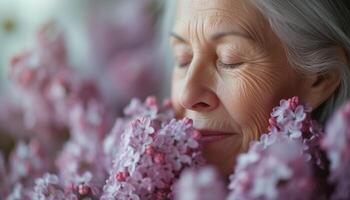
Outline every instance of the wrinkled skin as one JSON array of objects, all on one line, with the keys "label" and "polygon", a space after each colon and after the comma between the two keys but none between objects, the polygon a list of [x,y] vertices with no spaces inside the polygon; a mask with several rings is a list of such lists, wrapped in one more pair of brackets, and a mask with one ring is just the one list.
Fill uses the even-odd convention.
[{"label": "wrinkled skin", "polygon": [[269,115],[273,107],[277,105],[280,99],[295,96],[303,97],[305,93],[309,92],[306,86],[310,85],[308,77],[294,70],[288,63],[285,51],[282,44],[262,15],[248,0],[177,0],[177,14],[170,41],[176,64],[173,69],[172,92],[172,99],[178,118],[188,116],[194,120],[194,126],[199,129],[205,129],[229,132],[233,133],[231,137],[212,143],[204,148],[204,155],[210,163],[216,165],[224,176],[228,176],[232,172],[237,154],[247,149],[249,141],[258,138],[260,134],[267,131]]}]

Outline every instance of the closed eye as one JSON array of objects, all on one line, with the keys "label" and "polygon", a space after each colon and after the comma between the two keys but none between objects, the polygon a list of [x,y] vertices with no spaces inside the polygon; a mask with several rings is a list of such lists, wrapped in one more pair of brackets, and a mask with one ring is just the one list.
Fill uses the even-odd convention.
[{"label": "closed eye", "polygon": [[223,63],[222,61],[218,60],[217,61],[217,65],[216,63],[217,67],[218,67],[231,69],[236,68],[243,64],[243,62],[236,63],[232,64]]},{"label": "closed eye", "polygon": [[188,62],[178,63],[178,67],[182,68],[185,67],[189,66],[191,62],[192,61]]},{"label": "closed eye", "polygon": [[177,66],[181,68],[186,67],[190,65],[192,61],[192,56],[186,55],[181,55],[183,56],[179,56],[175,58]]}]

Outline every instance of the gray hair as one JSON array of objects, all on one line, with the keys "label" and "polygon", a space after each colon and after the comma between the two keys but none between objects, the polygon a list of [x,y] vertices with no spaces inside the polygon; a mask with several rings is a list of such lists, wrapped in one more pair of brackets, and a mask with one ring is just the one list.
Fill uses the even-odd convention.
[{"label": "gray hair", "polygon": [[348,63],[344,63],[342,58],[339,54],[339,49],[343,50],[347,58],[350,58],[350,14],[348,9],[341,0],[309,0],[305,1],[301,0],[252,0],[253,4],[258,8],[267,19],[270,25],[285,46],[289,62],[293,67],[306,73],[317,74],[325,73],[331,70],[338,70],[341,77],[341,82],[336,90],[323,104],[313,111],[313,116],[323,124],[337,107],[343,104],[350,96],[350,70]]},{"label": "gray hair", "polygon": [[[266,17],[272,29],[279,38],[285,47],[289,63],[296,69],[309,74],[321,74],[329,72],[331,70],[338,70],[341,77],[341,81],[335,92],[321,105],[313,111],[313,117],[323,124],[337,107],[343,104],[350,96],[350,70],[348,63],[344,63],[342,57],[338,56],[341,48],[349,59],[350,57],[350,13],[344,4],[345,0],[251,0],[251,1],[261,12]],[[166,30],[170,30],[170,26],[174,16],[175,1],[167,0],[166,17],[165,22]]]}]

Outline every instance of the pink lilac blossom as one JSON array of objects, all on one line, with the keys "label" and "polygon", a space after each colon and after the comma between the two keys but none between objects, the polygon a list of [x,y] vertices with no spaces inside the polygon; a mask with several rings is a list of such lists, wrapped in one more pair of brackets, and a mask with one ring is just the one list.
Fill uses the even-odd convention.
[{"label": "pink lilac blossom", "polygon": [[[104,193],[101,199],[172,199],[171,186],[184,168],[203,164],[203,159],[200,152],[198,140],[200,136],[199,132],[194,129],[192,125],[192,121],[188,119],[178,121],[168,118],[164,115],[157,114],[157,105],[154,98],[148,98],[146,104],[151,105],[147,107],[139,107],[139,102],[134,101],[125,111],[127,114],[132,115],[143,113],[140,117],[134,119],[121,135],[120,148],[114,162],[112,170],[104,188]],[[152,112],[144,112],[145,108]]]},{"label": "pink lilac blossom", "polygon": [[[83,174],[79,175],[77,174],[73,175],[73,177],[65,179],[59,179],[62,180],[61,184],[67,193],[69,193],[73,194],[79,198],[77,199],[85,199],[94,200],[99,198],[101,194],[101,190],[103,183],[104,182],[97,182],[96,177],[97,173],[93,175],[93,174],[86,170]],[[106,178],[105,174],[104,173],[104,178]]]},{"label": "pink lilac blossom", "polygon": [[176,193],[175,194],[175,200],[211,200],[215,199],[220,200],[225,200],[227,193],[223,180],[219,177],[218,173],[215,168],[207,166],[201,168],[198,170],[192,169],[188,169],[183,172],[180,177],[179,181],[176,183],[175,188]]},{"label": "pink lilac blossom", "polygon": [[95,109],[97,114],[93,115],[89,115],[90,124],[92,125],[91,120],[100,120],[95,122],[94,126],[99,126],[101,134],[106,132],[108,128],[107,119],[109,114],[113,116],[113,112],[105,112],[107,107],[99,91],[96,81],[90,80],[86,80],[79,76],[77,71],[70,66],[66,57],[66,51],[63,33],[59,30],[55,24],[47,24],[38,32],[37,47],[31,51],[20,54],[14,57],[11,63],[10,76],[15,93],[22,101],[19,102],[23,112],[24,123],[29,130],[33,130],[42,137],[53,138],[49,135],[57,133],[62,135],[67,129],[71,129],[72,123],[70,116],[77,106],[81,106],[83,110],[87,114],[91,114],[90,109]]},{"label": "pink lilac blossom", "polygon": [[84,102],[76,101],[75,103],[71,108],[69,112],[69,120],[68,125],[71,136],[76,140],[78,140],[82,143],[93,138],[97,140],[102,141],[105,135],[109,128],[110,121],[110,117],[107,113],[105,105],[96,99],[92,99],[89,101]]},{"label": "pink lilac blossom", "polygon": [[0,183],[0,195],[3,194],[5,194],[7,187],[6,189],[7,180],[7,176],[6,178],[7,173],[6,164],[4,156],[2,152],[0,150],[0,178],[1,176]]},{"label": "pink lilac blossom", "polygon": [[9,182],[11,185],[20,182],[26,186],[31,185],[33,178],[40,177],[43,172],[47,171],[50,167],[50,163],[48,163],[48,155],[46,155],[42,146],[37,140],[33,140],[26,144],[23,142],[18,143],[15,150],[11,154],[9,160]]},{"label": "pink lilac blossom", "polygon": [[78,188],[83,186],[91,192],[90,196],[97,196],[101,194],[103,185],[105,180],[108,176],[108,172],[104,163],[105,162],[101,147],[102,143],[92,139],[89,143],[85,143],[81,144],[75,141],[70,141],[66,143],[62,151],[58,157],[56,162],[59,173],[59,177],[61,178],[63,186],[66,188],[70,188],[73,192],[78,192]]},{"label": "pink lilac blossom", "polygon": [[280,134],[273,135],[274,142],[266,148],[262,142],[257,142],[252,144],[248,152],[239,156],[234,174],[230,177],[231,181],[229,188],[231,191],[227,200],[243,200],[247,199],[252,200],[257,199],[261,200],[290,199],[306,199],[304,200],[310,199],[313,191],[313,182],[311,168],[306,158],[302,153],[303,146],[301,142],[293,140]]},{"label": "pink lilac blossom", "polygon": [[32,193],[31,194],[31,200],[61,200],[65,199],[70,200],[79,200],[78,196],[77,196],[72,193],[66,192],[61,186],[59,178],[55,175],[46,173],[42,177],[35,180],[35,185]]},{"label": "pink lilac blossom", "polygon": [[28,129],[32,129],[45,131],[52,130],[61,129],[66,118],[58,116],[55,113],[56,108],[52,101],[54,99],[64,98],[72,80],[69,75],[71,71],[70,67],[67,65],[66,54],[63,35],[59,30],[52,30],[56,28],[53,24],[48,24],[41,29],[38,33],[37,43],[37,47],[30,51],[19,54],[11,60],[10,77],[12,81],[13,91],[16,91],[15,95],[17,95],[21,101],[19,106],[22,106],[25,124]]},{"label": "pink lilac blossom", "polygon": [[17,184],[13,186],[13,190],[12,191],[6,198],[6,200],[29,200],[31,199],[30,194],[30,190],[27,189],[23,187],[24,186],[20,183],[17,183]]},{"label": "pink lilac blossom", "polygon": [[349,102],[342,107],[336,112],[332,118],[327,124],[326,129],[326,133],[327,133],[322,142],[322,147],[327,153],[328,158],[330,162],[330,174],[329,181],[336,186],[333,194],[331,198],[335,200],[341,200],[350,199],[350,135],[350,104]]},{"label": "pink lilac blossom", "polygon": [[[304,144],[304,151],[308,156],[314,166],[322,170],[325,168],[325,161],[322,155],[320,144],[321,139],[324,134],[323,130],[321,125],[311,118],[311,108],[308,106],[301,103],[298,97],[293,97],[287,100],[281,100],[280,105],[274,108],[271,114],[271,118],[269,120],[269,126],[268,128],[269,132],[267,135],[263,134],[261,137],[261,141],[268,146],[269,143],[273,142],[273,136],[267,137],[271,133],[281,134],[287,136],[292,139],[300,141]],[[272,142],[267,140],[272,139]]]},{"label": "pink lilac blossom", "polygon": [[94,99],[79,104],[75,104],[70,112],[69,120],[70,134],[71,134],[70,139],[66,142],[56,160],[56,165],[59,172],[59,175],[65,187],[69,187],[74,192],[79,192],[77,188],[82,187],[89,191],[88,197],[95,198],[101,195],[103,183],[108,176],[108,172],[111,166],[107,166],[107,158],[103,151],[103,144],[106,128],[106,120],[107,118],[104,106]]},{"label": "pink lilac blossom", "polygon": [[140,117],[148,117],[152,119],[156,119],[158,124],[163,123],[167,123],[176,116],[172,108],[171,103],[169,99],[164,100],[161,106],[158,106],[157,100],[154,96],[150,96],[146,98],[145,102],[141,102],[138,98],[134,98],[130,101],[129,105],[124,108],[124,117],[120,117],[116,119],[115,123],[110,133],[105,137],[103,146],[104,152],[108,158],[107,160],[108,166],[112,166],[112,162],[114,158],[117,153],[120,146],[121,138],[122,133],[127,127],[130,122]]},{"label": "pink lilac blossom", "polygon": [[8,196],[9,199],[22,199],[17,197],[26,196],[29,189],[33,184],[34,180],[50,169],[50,163],[48,157],[43,150],[43,146],[36,140],[32,140],[27,144],[20,141],[14,150],[10,155],[8,163],[4,163],[2,166],[2,172],[7,173],[2,175],[0,182],[1,189],[0,190],[0,195],[4,196],[4,197]]}]

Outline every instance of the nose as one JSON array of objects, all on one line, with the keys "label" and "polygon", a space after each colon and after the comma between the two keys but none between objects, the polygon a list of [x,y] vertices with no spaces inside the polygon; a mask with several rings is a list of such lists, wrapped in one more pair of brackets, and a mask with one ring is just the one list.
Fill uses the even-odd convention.
[{"label": "nose", "polygon": [[180,100],[182,106],[186,109],[199,112],[209,112],[214,110],[218,107],[219,103],[219,99],[213,89],[214,88],[213,73],[206,69],[197,67],[193,65],[190,65],[186,75],[185,81],[182,88]]}]

